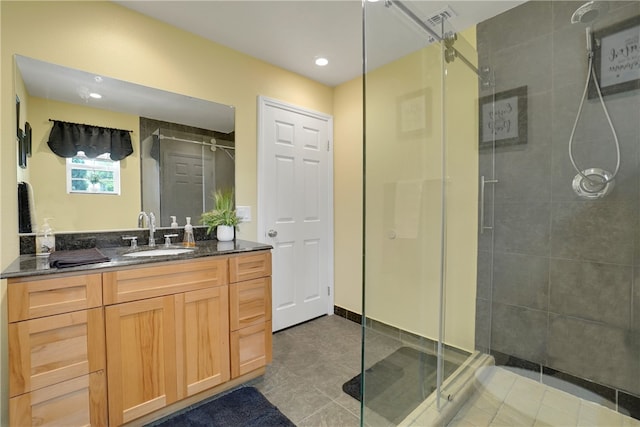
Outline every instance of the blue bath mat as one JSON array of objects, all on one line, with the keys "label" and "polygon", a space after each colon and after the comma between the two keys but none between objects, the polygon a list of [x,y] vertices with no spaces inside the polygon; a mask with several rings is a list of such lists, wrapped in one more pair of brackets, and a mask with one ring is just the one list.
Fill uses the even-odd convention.
[{"label": "blue bath mat", "polygon": [[280,427],[295,427],[295,425],[273,405],[254,387],[243,387],[221,397],[198,404],[180,412],[148,425],[148,427],[261,427],[267,426]]}]

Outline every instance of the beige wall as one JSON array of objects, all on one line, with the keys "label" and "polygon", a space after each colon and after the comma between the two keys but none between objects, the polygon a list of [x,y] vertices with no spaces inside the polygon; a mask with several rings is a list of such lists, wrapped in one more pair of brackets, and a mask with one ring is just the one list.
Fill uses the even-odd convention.
[{"label": "beige wall", "polygon": [[334,131],[335,135],[334,154],[334,210],[335,230],[334,234],[335,256],[335,305],[358,313],[362,313],[362,146],[363,124],[362,93],[362,79],[358,78],[334,88]]},{"label": "beige wall", "polygon": [[[295,74],[283,70],[124,8],[111,2],[15,2],[3,0],[0,4],[0,87],[1,141],[14,141],[15,129],[13,65],[13,55],[18,54],[147,86],[236,106],[236,142],[237,152],[236,183],[238,204],[251,206],[256,219],[257,193],[256,107],[258,94],[333,115],[333,89]],[[15,145],[3,142],[0,149],[0,195],[2,202],[0,225],[3,231],[0,243],[1,265],[3,269],[18,256],[16,182],[17,170]],[[1,425],[7,425],[7,400],[6,280],[0,283],[1,311],[1,341],[0,398]],[[256,240],[256,220],[241,226],[240,237],[251,240]]]},{"label": "beige wall", "polygon": [[[471,351],[475,350],[475,320],[477,272],[478,200],[478,78],[459,58],[447,66],[446,89],[444,109],[446,113],[444,127],[446,135],[447,180],[446,197],[447,220],[446,233],[445,315],[444,339],[446,343]],[[456,49],[477,65],[476,40],[475,28],[461,32],[455,45]]]},{"label": "beige wall", "polygon": [[[439,334],[441,250],[442,196],[442,137],[446,140],[445,192],[446,206],[446,305],[445,342],[472,351],[474,347],[475,292],[476,283],[477,171],[477,77],[460,61],[447,65],[447,78],[442,79],[440,46],[432,45],[368,73],[366,80],[366,235],[365,251],[366,313],[368,317],[432,339],[437,339]],[[465,46],[469,59],[475,61],[474,49],[464,41],[464,36],[474,43],[475,28],[464,33],[455,47]],[[427,115],[424,123],[414,119]],[[419,115],[412,117],[412,112],[417,110]]]},{"label": "beige wall", "polygon": [[66,193],[66,159],[55,155],[48,146],[47,143],[52,124],[49,119],[81,123],[123,129],[138,129],[140,117],[131,115],[32,97],[29,102],[28,117],[33,130],[32,156],[28,161],[30,181],[34,189],[34,204],[36,208],[36,223],[39,227],[45,218],[51,218],[50,225],[56,230],[96,230],[133,228],[137,226],[137,216],[140,210],[140,177],[139,132],[131,132],[134,153],[120,161],[121,184],[121,195]]},{"label": "beige wall", "polygon": [[[238,153],[236,177],[238,204],[256,207],[256,95],[265,95],[332,115],[333,89],[283,70],[124,8],[109,2],[17,2],[3,1],[2,40],[3,44],[2,59],[4,68],[11,72],[12,55],[16,53],[65,66],[186,95],[236,106],[236,141]],[[256,221],[241,226],[243,238],[255,239]],[[3,93],[12,91],[12,83],[6,78],[7,86]]]}]

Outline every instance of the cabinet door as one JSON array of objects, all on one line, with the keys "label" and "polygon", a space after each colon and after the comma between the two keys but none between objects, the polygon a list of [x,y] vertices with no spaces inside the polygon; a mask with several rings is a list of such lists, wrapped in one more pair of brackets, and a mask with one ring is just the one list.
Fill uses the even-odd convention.
[{"label": "cabinet door", "polygon": [[185,293],[176,295],[176,305],[177,357],[178,395],[179,399],[196,394],[206,389],[213,387],[229,380],[230,376],[229,347],[228,290],[226,285],[213,288]]},{"label": "cabinet door", "polygon": [[269,321],[264,323],[259,324],[231,332],[231,357],[232,379],[264,366],[271,362],[272,358],[272,323]]},{"label": "cabinet door", "polygon": [[110,425],[120,425],[177,401],[175,301],[173,296],[166,296],[110,306],[105,309],[108,386]]},{"label": "cabinet door", "polygon": [[105,365],[104,344],[104,324],[102,308],[96,308],[9,324],[9,366],[10,370],[9,393],[11,397],[104,369]]},{"label": "cabinet door", "polygon": [[233,331],[249,326],[259,324],[271,320],[271,277],[266,277],[253,280],[231,284],[229,288],[230,300],[230,329]]},{"label": "cabinet door", "polygon": [[90,426],[102,427],[107,425],[106,385],[104,371],[100,371],[66,381],[9,399],[9,410],[10,426],[14,427],[33,426],[60,426],[71,427],[92,425]]}]

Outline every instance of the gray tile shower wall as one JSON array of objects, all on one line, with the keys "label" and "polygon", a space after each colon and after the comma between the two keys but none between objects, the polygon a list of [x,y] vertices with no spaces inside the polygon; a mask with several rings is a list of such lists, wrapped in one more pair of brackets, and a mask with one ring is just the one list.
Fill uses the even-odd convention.
[{"label": "gray tile shower wall", "polygon": [[[583,1],[531,1],[477,25],[478,65],[491,67],[495,76],[496,88],[481,89],[481,97],[526,85],[528,89],[528,139],[526,144],[495,148],[495,178],[499,181],[485,201],[485,211],[494,222],[494,228],[479,236],[476,344],[478,349],[501,352],[640,397],[640,198],[640,89],[607,95],[605,100],[620,142],[621,164],[613,192],[603,199],[588,201],[577,197],[570,186],[575,173],[569,158],[568,143],[587,75],[585,24],[570,24],[570,17]],[[584,167],[600,167],[613,172],[616,162],[615,145],[598,99],[586,101],[574,140],[574,153],[577,164]],[[640,14],[640,2],[633,1],[608,2],[609,12],[591,24],[596,31]],[[479,172],[491,178],[492,152],[482,148],[479,158]]]}]

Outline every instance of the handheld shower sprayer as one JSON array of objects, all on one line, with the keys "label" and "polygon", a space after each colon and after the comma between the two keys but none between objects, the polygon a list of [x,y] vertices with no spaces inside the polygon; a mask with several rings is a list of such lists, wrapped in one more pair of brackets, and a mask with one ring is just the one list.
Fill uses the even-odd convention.
[{"label": "handheld shower sprayer", "polygon": [[[591,23],[608,10],[608,4],[603,1],[589,1],[580,6],[573,14],[571,18],[571,24],[579,23],[587,24],[586,33],[586,49],[588,61],[588,71],[582,96],[574,124],[570,135],[568,147],[570,161],[577,174],[574,178],[572,184],[573,190],[580,198],[589,199],[596,199],[604,197],[612,191],[620,166],[620,147],[618,138],[602,95],[601,90],[596,74],[596,68],[594,64],[594,58]],[[601,168],[588,168],[584,169],[578,165],[573,156],[574,137],[587,95],[590,80],[592,80],[612,134],[616,152],[616,164],[613,174]]]}]

